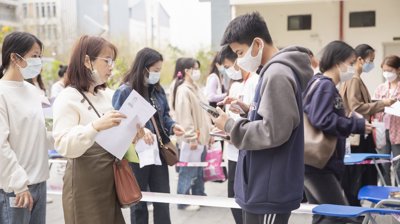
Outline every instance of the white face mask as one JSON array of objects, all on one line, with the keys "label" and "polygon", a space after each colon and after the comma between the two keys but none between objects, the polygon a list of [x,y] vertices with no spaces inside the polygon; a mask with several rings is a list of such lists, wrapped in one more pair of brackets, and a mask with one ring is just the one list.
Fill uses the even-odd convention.
[{"label": "white face mask", "polygon": [[397,74],[392,72],[389,72],[385,71],[384,73],[383,71],[383,76],[388,82],[392,82],[393,81],[397,78]]},{"label": "white face mask", "polygon": [[149,76],[147,80],[147,83],[153,85],[159,82],[161,73],[159,72],[149,72]]},{"label": "white face mask", "polygon": [[193,69],[191,77],[193,81],[198,81],[200,79],[201,75],[200,70],[196,69]]},{"label": "white face mask", "polygon": [[21,56],[18,53],[17,55],[24,60],[27,64],[27,66],[23,68],[17,64],[22,75],[24,79],[31,79],[39,75],[41,71],[42,67],[42,62],[41,58],[30,58],[26,59]]},{"label": "white face mask", "polygon": [[233,65],[227,69],[225,69],[225,71],[228,77],[231,79],[236,81],[242,79],[242,74],[240,70],[236,70]]},{"label": "white face mask", "polygon": [[264,46],[264,42],[262,45],[259,49],[259,50],[256,56],[254,58],[251,54],[254,44],[254,39],[253,42],[245,54],[242,58],[237,58],[237,65],[241,67],[244,70],[250,72],[256,72],[258,68],[261,64],[262,56]]},{"label": "white face mask", "polygon": [[347,67],[346,66],[346,71],[342,71],[339,66],[340,76],[340,82],[344,82],[351,79],[355,73],[355,69],[352,66],[346,65]]}]

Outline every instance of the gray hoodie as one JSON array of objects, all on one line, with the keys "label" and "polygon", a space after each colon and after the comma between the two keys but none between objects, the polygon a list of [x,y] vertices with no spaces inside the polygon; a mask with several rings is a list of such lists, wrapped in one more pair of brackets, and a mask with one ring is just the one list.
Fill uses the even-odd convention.
[{"label": "gray hoodie", "polygon": [[260,74],[260,80],[255,94],[253,110],[249,113],[249,118],[237,121],[229,120],[225,126],[225,130],[230,133],[232,143],[240,149],[235,178],[235,200],[244,210],[255,214],[278,213],[288,213],[299,207],[303,195],[304,167],[304,133],[303,124],[302,93],[313,74],[310,64],[310,60],[306,48],[296,47],[290,47],[282,50],[273,56],[269,63],[265,65]]}]

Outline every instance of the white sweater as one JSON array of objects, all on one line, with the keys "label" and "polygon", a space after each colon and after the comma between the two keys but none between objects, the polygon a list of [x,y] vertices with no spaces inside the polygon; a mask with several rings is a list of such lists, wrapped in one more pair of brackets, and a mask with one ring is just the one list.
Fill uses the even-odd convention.
[{"label": "white sweater", "polygon": [[[86,100],[82,102],[83,96],[74,88],[68,87],[59,94],[54,103],[53,108],[53,136],[55,140],[55,149],[63,156],[69,158],[76,158],[82,155],[94,144],[95,138],[98,132],[93,128],[92,123],[94,120],[98,119],[98,117],[93,109],[88,110],[89,104]],[[99,113],[103,114],[111,110],[113,110],[111,94],[104,90],[100,90],[94,95],[87,92],[84,93],[89,99]]]},{"label": "white sweater", "polygon": [[7,192],[19,193],[27,190],[28,185],[36,184],[47,180],[49,176],[48,165],[48,149],[52,149],[51,135],[46,130],[44,116],[41,104],[41,97],[37,92],[36,87],[27,82],[11,81],[0,80],[0,142],[1,146],[0,153],[0,188]]}]

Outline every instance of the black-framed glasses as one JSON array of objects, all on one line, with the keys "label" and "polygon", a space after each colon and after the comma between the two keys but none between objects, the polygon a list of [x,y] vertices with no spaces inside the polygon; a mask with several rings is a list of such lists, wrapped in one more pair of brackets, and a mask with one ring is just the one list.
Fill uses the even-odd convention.
[{"label": "black-framed glasses", "polygon": [[110,58],[96,57],[95,58],[104,60],[107,64],[109,66],[114,67],[115,63],[115,61],[114,60]]}]

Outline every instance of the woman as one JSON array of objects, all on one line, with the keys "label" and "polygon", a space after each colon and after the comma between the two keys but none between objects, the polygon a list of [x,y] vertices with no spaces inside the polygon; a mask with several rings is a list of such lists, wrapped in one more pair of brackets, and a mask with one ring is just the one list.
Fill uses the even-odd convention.
[{"label": "woman", "polygon": [[[180,123],[186,131],[184,137],[180,139],[179,144],[182,152],[185,144],[192,150],[197,149],[199,145],[204,146],[204,147],[210,143],[210,138],[209,133],[211,129],[211,121],[206,111],[201,108],[200,104],[201,102],[205,103],[207,102],[203,96],[199,87],[194,83],[200,79],[200,73],[199,69],[200,65],[198,61],[192,58],[184,58],[176,65],[178,73],[174,88],[172,105],[175,111],[176,121]],[[177,194],[189,194],[190,190],[192,191],[192,195],[205,195],[204,188],[203,171],[202,167],[180,167]],[[178,209],[189,210],[198,210],[200,206],[192,205],[188,206],[184,205],[178,205]],[[204,154],[203,152],[202,159],[203,161]]]},{"label": "woman", "polygon": [[0,157],[0,223],[37,224],[46,223],[46,181],[49,176],[47,151],[51,149],[52,141],[51,135],[47,134],[41,103],[41,98],[37,91],[36,87],[23,80],[35,77],[40,73],[42,65],[41,59],[43,48],[42,42],[32,34],[24,32],[13,32],[5,37],[2,47],[2,64],[0,68],[0,141],[1,146]]},{"label": "woman", "polygon": [[206,91],[207,100],[208,100],[210,106],[216,107],[218,102],[222,101],[225,97],[227,95],[224,90],[226,87],[224,88],[221,82],[222,82],[221,78],[222,74],[221,75],[219,70],[224,71],[223,67],[219,63],[219,53],[217,53],[213,60],[213,61],[211,65],[211,70],[209,75],[207,78],[206,87],[205,91]]},{"label": "woman", "polygon": [[53,105],[54,118],[53,133],[56,149],[60,154],[68,159],[64,178],[63,195],[62,195],[65,224],[82,223],[105,224],[114,223],[119,224],[125,223],[117,198],[114,184],[113,163],[116,158],[95,142],[96,135],[100,132],[119,125],[125,115],[113,110],[110,96],[104,91],[105,83],[111,74],[117,54],[117,50],[115,46],[101,37],[89,36],[85,35],[80,38],[72,52],[67,74],[66,88],[58,96]]},{"label": "woman", "polygon": [[[361,74],[370,72],[374,66],[373,63],[375,56],[375,51],[370,45],[362,44],[355,47],[356,59],[354,69],[355,73],[350,80],[344,83],[341,88],[340,93],[343,98],[344,105],[346,110],[346,114],[349,114],[354,111],[363,116],[369,122],[371,115],[383,111],[385,106],[389,106],[395,102],[391,99],[380,100],[372,103],[368,89],[361,78]],[[376,168],[372,165],[367,165],[363,166],[347,166],[342,185],[345,191],[347,197],[351,205],[356,206],[361,206],[357,196],[360,188],[366,185],[377,185],[377,173]],[[350,141],[352,145],[351,150],[352,153],[376,153],[374,141],[371,134],[367,135],[358,135],[352,136]]]},{"label": "woman", "polygon": [[[341,176],[343,175],[344,169],[345,142],[350,133],[360,133],[358,134],[370,133],[372,129],[371,125],[364,118],[352,117],[346,117],[342,99],[337,90],[336,85],[349,79],[354,74],[352,67],[356,59],[354,49],[344,42],[338,41],[333,41],[325,47],[320,63],[320,70],[323,74],[314,76],[310,81],[304,94],[304,111],[312,126],[328,135],[332,135],[337,137],[337,141],[335,151],[324,168],[320,169],[307,165],[305,167],[305,176],[304,183],[306,196],[310,204],[332,204],[347,205],[348,203],[343,193],[340,183]],[[339,219],[330,217],[318,216],[313,216],[313,223],[343,223],[346,221]]]},{"label": "woman", "polygon": [[[157,111],[153,117],[156,121],[157,127],[153,126],[151,121],[147,122],[145,132],[144,141],[148,144],[153,144],[153,135],[157,135],[155,128],[158,128],[163,144],[170,142],[169,136],[174,134],[180,136],[184,134],[183,128],[177,124],[171,118],[169,114],[169,108],[165,92],[159,83],[163,61],[162,55],[158,52],[149,48],[144,48],[138,52],[132,66],[125,76],[123,83],[114,94],[113,99],[113,105],[116,109],[120,108],[133,89],[136,91],[155,107]],[[142,191],[148,191],[148,187],[152,192],[170,193],[168,166],[164,159],[159,153],[163,165],[148,165],[141,168],[138,163],[131,163],[132,168],[140,185]],[[148,212],[146,202],[141,202],[131,208],[131,222],[138,224],[148,224]],[[153,203],[154,211],[153,215],[155,224],[170,223],[169,203]]]},{"label": "woman", "polygon": [[[382,63],[381,67],[383,71],[383,76],[386,81],[378,86],[374,94],[374,98],[378,100],[389,99],[400,99],[400,57],[393,55],[385,58]],[[400,117],[395,116],[383,113],[378,113],[375,118],[379,121],[384,122],[386,131],[386,145],[381,149],[377,149],[381,153],[389,154],[393,153],[393,157],[400,155],[400,134],[398,131],[400,127]],[[391,185],[390,170],[390,164],[383,164],[384,170],[384,177],[387,184]],[[400,172],[398,169],[395,174],[399,177]]]}]

